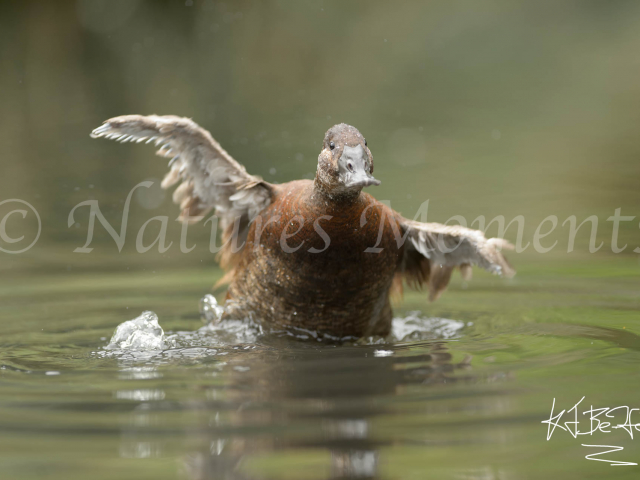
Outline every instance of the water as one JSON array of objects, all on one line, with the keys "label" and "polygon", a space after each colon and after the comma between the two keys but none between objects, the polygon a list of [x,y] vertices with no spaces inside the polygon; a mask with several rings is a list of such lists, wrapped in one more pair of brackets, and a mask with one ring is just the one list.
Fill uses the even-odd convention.
[{"label": "water", "polygon": [[154,312],[146,311],[134,319],[124,322],[117,327],[109,343],[105,348],[110,351],[138,353],[155,352],[161,352],[165,347],[165,335],[161,326],[159,325],[157,316]]},{"label": "water", "polygon": [[[538,266],[524,267],[513,281],[505,282],[488,275],[479,275],[467,286],[457,280],[439,302],[430,305],[421,293],[409,293],[394,322],[395,340],[370,339],[342,344],[297,339],[283,334],[265,334],[241,322],[221,328],[202,327],[197,300],[206,289],[190,280],[209,273],[201,270],[174,270],[166,279],[148,272],[92,274],[43,274],[28,284],[2,280],[3,334],[0,355],[0,461],[4,479],[136,478],[239,479],[416,478],[488,479],[597,478],[636,478],[635,467],[587,461],[584,456],[591,452],[580,444],[624,445],[625,450],[610,457],[629,462],[640,459],[639,447],[622,430],[575,439],[559,429],[547,443],[547,420],[554,397],[564,410],[585,396],[589,406],[638,405],[637,387],[639,355],[637,265],[611,260],[578,272],[560,269],[548,274]],[[138,315],[145,307],[156,309],[165,334],[163,349],[106,348],[117,325]],[[56,293],[43,293],[44,286],[57,282]]]}]

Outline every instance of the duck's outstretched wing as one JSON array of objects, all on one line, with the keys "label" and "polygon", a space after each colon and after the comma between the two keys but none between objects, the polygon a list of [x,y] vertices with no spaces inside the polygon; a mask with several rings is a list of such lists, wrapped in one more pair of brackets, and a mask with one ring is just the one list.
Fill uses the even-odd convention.
[{"label": "duck's outstretched wing", "polygon": [[[209,132],[202,128],[190,119],[173,116],[156,116],[126,115],[109,119],[91,133],[92,138],[104,137],[122,142],[153,142],[160,147],[156,154],[171,159],[169,163],[170,169],[161,184],[165,189],[181,182],[174,192],[173,201],[180,206],[181,211],[179,219],[193,224],[213,209],[220,220],[224,241],[228,246],[233,242],[227,242],[231,235],[238,235],[237,245],[244,244],[250,222],[272,202],[273,186],[256,176],[248,174],[243,166],[233,159],[212,137]],[[231,267],[234,262],[233,249],[224,247],[221,252],[221,263],[224,268]]]},{"label": "duck's outstretched wing", "polygon": [[477,265],[493,273],[509,277],[514,275],[515,271],[502,253],[502,249],[513,249],[512,245],[506,240],[498,238],[487,239],[481,231],[454,225],[446,225],[435,223],[424,223],[400,218],[399,222],[402,233],[406,237],[403,257],[399,265],[399,273],[411,286],[420,287],[424,284],[428,285],[431,300],[437,299],[447,286],[453,271],[457,266],[465,279],[470,279],[472,266]]},{"label": "duck's outstretched wing", "polygon": [[180,218],[192,222],[197,221],[214,207],[225,228],[233,223],[236,217],[245,216],[250,221],[271,202],[272,186],[259,177],[248,174],[243,166],[233,159],[212,137],[209,132],[202,128],[190,119],[173,116],[156,116],[126,115],[109,119],[91,133],[91,137],[96,138],[103,137],[121,142],[153,142],[161,148],[155,153],[169,159],[170,170],[162,182],[162,188],[168,188],[181,181],[173,196],[173,201],[181,207]]}]

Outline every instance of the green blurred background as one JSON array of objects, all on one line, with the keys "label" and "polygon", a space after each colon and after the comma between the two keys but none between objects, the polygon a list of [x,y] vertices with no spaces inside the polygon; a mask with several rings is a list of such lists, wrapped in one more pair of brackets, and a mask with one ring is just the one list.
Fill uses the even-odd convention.
[{"label": "green blurred background", "polygon": [[[598,238],[606,243],[596,255],[601,259],[611,253],[611,222],[605,221],[619,207],[624,215],[640,214],[640,140],[640,3],[632,1],[453,1],[408,2],[266,1],[258,2],[78,0],[72,1],[5,1],[0,4],[0,156],[0,199],[21,198],[34,205],[43,219],[43,236],[28,254],[1,257],[2,267],[32,270],[66,265],[95,267],[96,260],[116,267],[125,256],[127,266],[214,263],[208,248],[209,227],[197,225],[188,232],[199,247],[188,255],[179,253],[179,225],[172,221],[168,237],[175,245],[166,255],[135,255],[135,235],[144,221],[155,215],[177,215],[177,208],[157,189],[138,192],[134,198],[127,242],[121,255],[103,227],[97,226],[91,256],[68,255],[86,240],[88,209],[76,212],[77,225],[67,228],[67,214],[80,200],[97,199],[108,221],[119,226],[123,202],[131,188],[144,179],[161,180],[167,168],[148,145],[130,146],[89,139],[89,132],[107,118],[122,114],[173,114],[190,117],[206,128],[248,171],[275,183],[313,176],[323,132],[336,122],[355,124],[368,139],[382,186],[369,191],[410,217],[429,198],[429,221],[444,221],[456,214],[468,219],[525,216],[525,242],[530,241],[541,219],[556,214],[561,224],[542,244],[560,243],[547,257],[588,260],[588,224],[578,233],[575,251],[567,258],[568,225],[560,226],[569,215],[599,217]],[[633,249],[640,246],[640,231],[636,221],[622,223],[619,245],[630,244],[622,254],[637,262]],[[519,261],[542,261],[531,245]],[[7,222],[7,229],[27,228],[16,215]],[[153,240],[157,226],[151,226],[145,239]],[[506,238],[516,239],[513,225]]]}]

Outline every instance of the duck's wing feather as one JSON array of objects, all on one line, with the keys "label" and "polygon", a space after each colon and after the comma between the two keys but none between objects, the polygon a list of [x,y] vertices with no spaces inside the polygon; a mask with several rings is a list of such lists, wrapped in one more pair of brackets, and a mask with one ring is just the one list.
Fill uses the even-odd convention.
[{"label": "duck's wing feather", "polygon": [[181,210],[180,219],[191,222],[197,221],[213,208],[225,229],[238,218],[244,217],[250,222],[256,215],[270,204],[272,195],[272,186],[259,177],[248,174],[243,166],[231,157],[212,137],[209,132],[202,128],[190,119],[174,116],[156,116],[126,115],[109,119],[91,133],[92,138],[104,137],[122,142],[153,142],[160,147],[156,154],[172,159],[169,162],[170,169],[162,182],[162,188],[168,188],[180,182],[173,195],[174,202],[179,205]]},{"label": "duck's wing feather", "polygon": [[471,266],[476,265],[495,274],[511,278],[516,272],[502,253],[502,249],[514,249],[509,242],[500,238],[485,238],[483,232],[455,225],[446,225],[435,223],[424,223],[410,220],[400,217],[399,222],[402,234],[406,236],[404,252],[399,267],[399,273],[411,286],[420,287],[424,284],[428,285],[431,300],[436,299],[445,290],[454,269],[459,267],[464,279],[471,279]]},{"label": "duck's wing feather", "polygon": [[[104,137],[122,142],[153,143],[161,148],[156,152],[160,156],[170,158],[169,164],[170,170],[164,178],[161,185],[166,189],[181,181],[173,194],[173,201],[180,206],[180,220],[192,223],[197,222],[213,209],[220,220],[224,245],[220,252],[219,259],[223,268],[232,269],[239,259],[239,254],[245,242],[250,222],[273,201],[274,187],[257,176],[251,175],[216,142],[209,133],[190,119],[174,116],[156,116],[126,115],[109,119],[91,133],[92,138]],[[233,242],[229,241],[233,235],[237,238]]]}]

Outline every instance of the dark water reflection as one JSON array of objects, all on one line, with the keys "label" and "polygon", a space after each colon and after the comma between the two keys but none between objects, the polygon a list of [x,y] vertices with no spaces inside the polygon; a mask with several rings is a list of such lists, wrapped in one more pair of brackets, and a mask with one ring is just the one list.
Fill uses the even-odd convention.
[{"label": "dark water reflection", "polygon": [[[0,351],[0,465],[11,479],[145,478],[322,480],[331,478],[432,479],[546,479],[563,470],[566,478],[584,479],[591,467],[579,442],[568,435],[556,435],[547,443],[544,421],[554,398],[568,409],[584,395],[597,406],[633,405],[638,392],[634,382],[638,362],[637,297],[629,294],[635,282],[631,267],[619,264],[617,278],[527,275],[510,295],[490,288],[491,276],[476,278],[477,289],[462,290],[454,284],[442,302],[429,306],[420,294],[407,294],[406,305],[413,310],[418,306],[430,314],[401,313],[394,323],[395,340],[332,344],[280,335],[261,335],[239,324],[202,329],[196,305],[207,277],[188,283],[198,273],[192,270],[160,276],[144,273],[83,275],[80,288],[75,276],[45,275],[27,284],[2,283],[0,310],[21,322],[5,324]],[[156,353],[104,350],[115,326],[150,304],[154,306],[167,333],[165,350]],[[633,461],[636,447],[620,433],[592,441],[626,446],[622,460]],[[632,478],[634,472],[619,467],[614,478]],[[41,295],[41,291],[56,283],[57,294]],[[572,289],[561,288],[565,277]]]},{"label": "dark water reflection", "polygon": [[[243,479],[264,478],[243,471],[240,467],[245,457],[280,451],[303,451],[326,452],[330,459],[325,478],[378,478],[379,448],[403,442],[402,438],[385,438],[372,432],[372,423],[377,417],[393,414],[395,407],[390,400],[412,387],[435,388],[441,385],[475,381],[469,357],[454,363],[446,342],[414,343],[411,348],[398,346],[328,346],[304,345],[289,339],[271,338],[267,345],[239,345],[230,349],[223,364],[217,363],[209,374],[224,377],[224,387],[200,384],[204,398],[190,400],[170,406],[163,402],[164,393],[144,390],[138,391],[138,398],[148,395],[150,402],[141,403],[130,415],[132,427],[124,430],[121,454],[131,456],[153,456],[161,453],[160,447],[144,440],[148,433],[146,419],[172,408],[193,413],[194,427],[185,431],[186,442],[198,447],[184,456],[184,470],[190,479]],[[152,370],[143,370],[142,376],[152,375]]]}]

